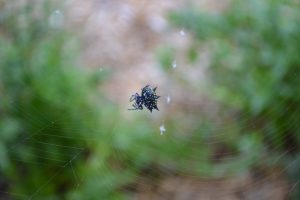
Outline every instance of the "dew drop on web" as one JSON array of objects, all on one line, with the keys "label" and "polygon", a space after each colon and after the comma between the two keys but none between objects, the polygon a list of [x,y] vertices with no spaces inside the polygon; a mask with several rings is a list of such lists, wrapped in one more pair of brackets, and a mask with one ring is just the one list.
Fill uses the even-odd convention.
[{"label": "dew drop on web", "polygon": [[55,10],[50,14],[49,19],[49,25],[54,28],[61,28],[63,26],[64,22],[64,17],[63,13],[59,10]]},{"label": "dew drop on web", "polygon": [[168,104],[171,102],[171,97],[169,95],[165,97],[167,105]]},{"label": "dew drop on web", "polygon": [[180,36],[185,36],[186,34],[184,30],[180,30]]},{"label": "dew drop on web", "polygon": [[176,60],[172,62],[172,68],[176,68],[177,67],[177,63]]},{"label": "dew drop on web", "polygon": [[160,129],[160,135],[163,135],[166,130],[163,124],[162,126],[161,124]]}]

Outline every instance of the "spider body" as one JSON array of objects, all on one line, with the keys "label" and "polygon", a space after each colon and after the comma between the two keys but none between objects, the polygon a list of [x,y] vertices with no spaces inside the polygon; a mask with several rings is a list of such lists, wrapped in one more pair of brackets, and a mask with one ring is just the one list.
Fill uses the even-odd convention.
[{"label": "spider body", "polygon": [[133,107],[133,109],[127,109],[130,110],[143,110],[143,106],[145,106],[151,113],[153,109],[159,110],[157,106],[157,99],[161,96],[157,96],[155,91],[156,91],[157,88],[152,88],[148,85],[143,88],[142,87],[142,92],[140,96],[138,93],[137,93],[131,96],[130,101],[130,102],[135,101],[132,105]]}]

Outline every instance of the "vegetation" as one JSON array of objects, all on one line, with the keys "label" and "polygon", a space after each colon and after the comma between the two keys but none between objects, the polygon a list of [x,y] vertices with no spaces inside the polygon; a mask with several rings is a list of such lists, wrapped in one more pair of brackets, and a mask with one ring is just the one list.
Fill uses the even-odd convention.
[{"label": "vegetation", "polygon": [[[79,54],[79,45],[76,36],[59,23],[53,22],[51,16],[58,14],[51,3],[31,4],[23,6],[0,2],[0,191],[0,198],[17,199],[130,199],[130,191],[126,190],[126,186],[135,183],[141,174],[147,171],[152,177],[165,169],[171,172],[209,177],[220,177],[245,171],[256,165],[276,159],[285,151],[289,154],[284,160],[289,173],[296,181],[300,179],[298,172],[300,139],[299,126],[300,86],[298,77],[300,60],[297,54],[300,50],[299,5],[291,1],[253,1],[237,1],[222,14],[211,14],[188,8],[170,14],[170,21],[177,26],[184,27],[194,34],[194,43],[187,55],[191,62],[197,62],[198,45],[207,45],[212,53],[210,73],[211,83],[210,98],[217,100],[230,117],[222,118],[230,127],[218,127],[213,121],[205,120],[199,123],[199,113],[193,116],[198,125],[192,129],[176,118],[169,117],[164,121],[168,133],[162,137],[159,133],[159,124],[144,112],[136,113],[136,118],[125,120],[117,105],[109,101],[98,86],[110,75],[77,65],[76,59]],[[221,145],[226,145],[232,158],[218,163],[212,157]],[[163,64],[170,66],[174,57],[172,47],[161,51]],[[215,136],[228,143],[207,145],[210,137]],[[295,199],[299,190],[295,189]],[[189,131],[192,134],[181,134]],[[223,134],[217,134],[218,130]]]},{"label": "vegetation", "polygon": [[[233,112],[231,124],[238,122],[240,128],[237,129],[238,135],[237,141],[246,148],[252,143],[257,145],[251,147],[251,151],[267,152],[267,155],[278,153],[288,152],[290,160],[286,164],[292,177],[299,180],[299,162],[296,161],[300,154],[300,126],[299,122],[300,118],[300,80],[298,76],[300,69],[300,58],[297,54],[300,50],[300,42],[299,38],[300,32],[300,5],[295,1],[261,1],[257,0],[245,1],[236,0],[232,2],[228,8],[220,13],[205,13],[190,7],[170,14],[170,22],[179,27],[184,27],[192,33],[199,46],[208,46],[211,53],[211,65],[209,71],[213,86],[211,96]],[[295,199],[299,198],[299,187],[295,191]]]},{"label": "vegetation", "polygon": [[[79,46],[76,35],[67,31],[62,24],[51,21],[52,16],[64,11],[55,11],[55,5],[48,3],[21,5],[10,3],[1,4],[0,10],[0,117],[0,161],[1,185],[0,194],[2,198],[24,199],[126,199],[129,191],[125,192],[124,187],[136,181],[141,172],[153,166],[157,166],[181,170],[185,169],[190,158],[185,155],[198,153],[205,156],[207,151],[195,145],[190,145],[191,140],[182,138],[178,140],[172,136],[161,137],[159,133],[159,124],[150,120],[150,116],[143,113],[136,113],[138,119],[131,120],[123,119],[117,106],[105,98],[98,86],[110,75],[76,65]],[[202,162],[190,168],[198,168]],[[58,20],[62,20],[62,16],[58,16]],[[172,127],[167,129],[172,132]]]}]

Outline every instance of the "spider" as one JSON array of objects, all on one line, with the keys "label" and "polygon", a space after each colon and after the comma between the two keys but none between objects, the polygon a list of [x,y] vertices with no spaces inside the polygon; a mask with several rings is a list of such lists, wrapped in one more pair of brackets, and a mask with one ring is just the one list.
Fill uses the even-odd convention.
[{"label": "spider", "polygon": [[148,85],[143,88],[142,87],[142,92],[140,96],[138,93],[137,93],[131,96],[129,102],[136,101],[132,104],[133,108],[134,109],[127,109],[130,110],[143,110],[143,104],[151,113],[153,109],[159,110],[157,106],[157,99],[161,96],[157,96],[155,92],[157,88],[158,87],[152,88]]}]

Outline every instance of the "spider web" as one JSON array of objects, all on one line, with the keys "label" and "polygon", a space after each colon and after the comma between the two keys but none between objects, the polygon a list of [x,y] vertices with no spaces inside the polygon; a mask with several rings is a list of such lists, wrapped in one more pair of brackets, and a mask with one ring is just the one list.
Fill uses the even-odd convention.
[{"label": "spider web", "polygon": [[[62,173],[71,173],[74,178],[74,185],[79,192],[82,184],[88,177],[81,177],[74,168],[73,163],[77,158],[81,156],[83,152],[87,147],[86,140],[96,141],[98,138],[87,138],[68,136],[64,136],[55,134],[56,126],[60,121],[50,121],[36,132],[29,135],[7,149],[6,152],[13,152],[24,146],[30,147],[41,154],[28,155],[24,154],[30,158],[21,159],[17,157],[10,158],[21,166],[23,163],[32,167],[36,166],[43,167],[45,166],[57,169],[49,175],[49,179],[42,183],[38,183],[35,190],[31,194],[13,193],[8,193],[5,191],[0,191],[2,193],[6,193],[16,198],[23,199],[40,199],[39,194],[50,182],[54,182]],[[216,145],[226,143],[233,139],[227,132],[235,129],[234,125],[220,122],[214,124],[216,128],[214,130],[202,128],[202,131],[210,134],[209,140],[196,140],[186,137],[183,142],[182,137],[175,131],[170,132],[169,127],[165,125],[166,131],[163,135],[159,135],[159,125],[165,121],[160,119],[155,122],[157,131],[153,131],[158,135],[153,135],[154,139],[164,141],[163,145],[171,145],[178,148],[175,152],[178,151],[178,157],[183,157],[187,160],[199,162],[205,161],[207,155],[196,152],[180,153],[182,143],[193,145],[201,147]],[[284,176],[292,165],[296,165],[298,161],[294,160],[286,166],[278,171],[276,175],[260,177],[251,183],[251,187],[259,187],[265,183],[272,182],[274,178]],[[154,178],[154,174],[159,174],[163,176],[173,176],[173,171],[167,164],[162,168],[150,167],[147,182],[148,184],[153,185],[158,184]],[[293,145],[288,150],[268,160],[271,166],[275,166],[285,159],[287,154],[294,150]],[[194,170],[192,166],[187,165],[176,170],[176,176],[188,178],[194,178],[190,172]],[[77,145],[73,146],[62,145],[58,143],[43,140],[45,136],[52,138],[58,138],[67,141],[69,140],[76,141]],[[230,152],[222,153],[222,158],[214,158],[218,162],[225,162],[237,160],[236,154]],[[122,163],[128,155],[120,149],[116,149],[113,158],[118,162]],[[227,177],[226,172],[222,172],[222,167],[216,167],[212,172],[218,177]],[[114,125],[112,134],[116,137],[122,132],[117,125],[125,119],[118,118],[119,122]],[[111,164],[105,164],[97,178],[101,179],[101,173],[111,173]],[[102,180],[104,190],[110,191],[112,186],[109,180]],[[300,178],[290,185],[288,191],[291,193],[298,187]],[[132,179],[137,179],[139,184],[143,185],[146,184],[138,175],[132,175]],[[131,143],[131,149],[140,149],[143,144]],[[139,171],[140,169],[129,164],[124,164],[123,168],[133,168],[133,171]],[[162,112],[168,110],[170,105],[161,101],[162,107]],[[148,148],[156,154],[165,154],[155,147],[154,147]],[[207,180],[212,176],[203,174],[199,176],[199,180]],[[59,154],[63,154],[63,159],[55,159],[55,151],[60,152]],[[229,190],[219,194],[225,197],[233,195]],[[262,162],[259,155],[251,161],[257,164]],[[43,131],[49,127],[55,132],[52,134],[44,133]],[[173,130],[180,130],[182,126],[189,127],[184,123],[171,129]],[[199,193],[210,193],[205,187],[198,190]],[[69,129],[72,134],[79,130],[77,130],[70,126]],[[280,147],[274,146],[272,151],[277,152]],[[41,147],[46,147],[51,146],[51,151],[48,151]],[[269,197],[264,194],[266,196],[258,196],[257,198],[267,199]],[[43,113],[40,113],[37,109],[36,115],[43,117]],[[31,158],[38,158],[41,162],[34,161],[33,163]],[[156,198],[160,197],[163,198],[165,194],[157,194]],[[290,116],[297,115],[298,110],[295,110]],[[292,125],[299,122],[296,120],[289,123]],[[131,192],[131,189],[125,189],[124,192]],[[136,113],[129,112],[128,115],[135,115]],[[287,135],[283,137],[283,140],[288,139]],[[144,190],[140,191],[147,193],[148,189]],[[189,110],[189,114],[197,114],[196,112],[192,113]],[[246,118],[245,123],[250,122]],[[172,98],[173,103],[177,100]],[[30,119],[32,116],[25,116]],[[141,168],[147,168],[146,165]],[[264,148],[268,149],[268,145]],[[286,188],[286,185],[281,186]],[[144,115],[139,113],[137,115]]]},{"label": "spider web", "polygon": [[[101,182],[103,190],[110,191],[116,189],[110,178],[102,175],[114,172],[114,168],[131,169],[128,175],[120,178],[119,182],[127,182],[128,177],[138,183],[133,186],[137,191],[132,192],[132,187],[124,188],[125,192],[133,195],[128,198],[141,197],[147,199],[143,195],[149,193],[158,192],[152,195],[152,199],[171,199],[173,194],[178,196],[173,199],[195,198],[206,198],[205,194],[212,194],[211,189],[207,187],[209,180],[216,178],[215,185],[221,184],[225,185],[230,183],[222,180],[237,174],[243,174],[246,167],[238,167],[249,160],[240,157],[248,158],[251,151],[255,151],[255,144],[245,142],[239,147],[245,153],[240,155],[235,152],[218,152],[212,160],[218,164],[210,166],[201,166],[195,167],[196,163],[205,163],[212,154],[201,151],[212,146],[226,144],[237,138],[229,132],[240,132],[244,129],[249,129],[248,125],[238,127],[232,122],[217,121],[207,122],[200,112],[207,113],[216,113],[212,106],[205,106],[196,112],[193,108],[186,108],[175,115],[170,114],[173,105],[180,101],[170,80],[163,88],[158,87],[158,92],[162,97],[160,101],[160,111],[152,114],[126,111],[127,107],[123,109],[126,114],[117,116],[112,124],[110,137],[114,138],[111,143],[116,143],[119,148],[113,149],[112,163],[105,163],[92,176]],[[69,136],[56,134],[59,128],[60,120],[52,121],[47,119],[45,113],[41,113],[37,108],[32,107],[35,117],[21,110],[25,118],[35,122],[36,127],[40,128],[35,132],[21,139],[6,150],[6,152],[16,152],[24,146],[35,150],[35,154],[28,154],[24,151],[24,158],[14,156],[10,157],[17,163],[24,164],[34,167],[49,167],[55,170],[50,172],[46,181],[36,183],[36,187],[30,194],[16,193],[11,193],[4,190],[0,192],[8,194],[17,199],[39,199],[42,191],[46,189],[49,184],[59,178],[63,173],[70,173],[74,179],[74,189],[79,192],[83,190],[83,186],[90,176],[79,174],[73,163],[82,156],[85,150],[89,148],[89,142],[96,142],[100,139],[93,136],[102,130],[92,130],[94,133],[86,133],[89,137],[81,137],[75,133],[82,131],[71,124],[66,124]],[[290,168],[298,165],[299,159],[292,160],[289,164],[278,170],[275,166],[288,159],[288,154],[293,151],[295,147],[291,146],[285,152],[279,153],[280,146],[272,146],[265,145],[262,156],[254,154],[250,161],[255,165],[260,165],[262,161],[267,162],[277,173],[269,175],[257,175],[253,181],[242,183],[243,188],[249,187],[258,189],[266,184],[273,189],[287,189],[288,193],[295,192],[299,186],[300,178],[296,177],[292,184],[272,185],[274,179],[281,179],[281,175],[285,177]],[[160,167],[149,165],[146,161],[135,165],[131,152],[122,149],[143,150],[139,153],[153,156],[149,160],[155,160],[156,156],[164,163]],[[136,127],[129,130],[135,130],[134,137],[140,136],[150,140],[149,144],[132,139],[133,134],[122,130],[127,122],[128,126],[136,124],[128,122],[128,118],[132,117],[144,126],[144,128]],[[236,194],[236,188],[228,188],[214,190],[218,199],[244,196],[248,194]],[[196,116],[200,118],[199,122],[204,124],[201,128],[202,135],[193,139],[193,134],[198,126],[190,119]],[[174,73],[181,73],[184,63],[177,57],[170,67],[178,71]],[[257,196],[246,196],[252,199],[266,199],[273,198],[273,193],[253,193]],[[295,117],[300,110],[294,110],[288,114],[295,120],[290,121],[289,126],[299,123]],[[251,119],[247,119],[248,113],[242,113],[240,117],[245,124],[251,124]],[[188,32],[180,30],[179,37],[188,37]],[[36,117],[38,115],[42,120],[44,124],[41,128]],[[281,138],[273,139],[288,140],[290,136],[282,134]],[[187,197],[183,190],[189,191],[195,197]],[[289,111],[295,106],[291,103],[284,111]],[[185,188],[190,184],[191,188],[196,187],[197,192]],[[66,143],[71,140],[73,145],[63,145],[59,141]],[[161,135],[159,128],[162,124],[165,132]],[[198,105],[202,102],[190,102],[186,104]],[[186,150],[188,145],[195,146],[192,150]],[[52,142],[44,139],[48,138],[59,139]],[[54,132],[50,134],[44,131],[49,128]],[[212,123],[214,126],[205,126],[205,123]],[[63,159],[55,159],[58,153]],[[226,167],[223,163],[234,162]],[[157,185],[156,191],[150,186]],[[181,90],[178,95],[186,95]],[[51,146],[51,150],[47,151],[47,146]],[[170,123],[170,118],[177,123]],[[273,157],[268,157],[268,153],[273,154]],[[223,115],[230,114],[228,110]],[[194,92],[193,88],[187,92]],[[178,185],[177,178],[182,185]],[[285,126],[282,131],[289,128]],[[211,171],[206,167],[212,167]],[[171,184],[168,188],[165,184]],[[175,190],[181,192],[176,194]],[[40,160],[34,162],[30,160]],[[190,163],[180,163],[189,161]],[[195,171],[196,167],[200,171]],[[174,178],[169,181],[169,177]],[[99,157],[103,156],[99,153]],[[143,173],[139,172],[143,169]]]},{"label": "spider web", "polygon": [[[44,189],[51,181],[55,181],[55,178],[62,173],[66,173],[70,172],[73,174],[74,180],[78,187],[80,182],[79,178],[73,166],[73,161],[77,159],[77,157],[81,155],[85,147],[83,137],[78,141],[76,146],[70,146],[48,141],[44,139],[44,136],[56,138],[61,138],[61,140],[73,140],[77,138],[70,138],[67,136],[62,136],[55,134],[51,134],[44,133],[44,130],[49,128],[55,132],[56,124],[60,121],[51,121],[47,120],[43,114],[33,107],[30,108],[35,111],[33,115],[37,115],[33,117],[26,113],[22,113],[27,117],[24,118],[36,120],[36,116],[40,117],[44,120],[49,121],[45,125],[35,132],[23,137],[19,139],[19,141],[9,147],[5,151],[5,153],[10,153],[11,155],[10,160],[14,162],[16,166],[20,166],[21,169],[23,164],[35,168],[36,165],[41,168],[46,167],[53,168],[54,172],[49,174],[48,179],[44,182],[38,182],[35,189],[29,194],[6,192],[8,191],[0,191],[0,193],[6,194],[10,195],[16,199],[39,199],[38,195],[40,191]],[[22,158],[21,159],[19,149],[25,150],[22,154]],[[32,150],[35,154],[27,152],[25,151],[28,149]],[[58,159],[54,157],[57,155],[64,158],[62,159]],[[9,183],[9,187],[14,187],[13,183]],[[47,147],[52,147],[48,151]],[[13,154],[14,152],[18,152],[19,153]],[[22,112],[22,109],[19,110]],[[26,175],[26,172],[23,173]]]},{"label": "spider web", "polygon": [[[12,152],[16,151],[24,145],[25,146],[35,149],[34,153],[40,151],[40,155],[28,155],[29,159],[22,159],[15,157],[10,158],[22,166],[23,163],[30,166],[49,167],[57,169],[49,175],[47,181],[37,184],[35,189],[30,194],[14,193],[9,193],[5,191],[0,191],[2,193],[6,193],[17,199],[40,199],[39,193],[46,188],[49,183],[54,182],[62,173],[71,173],[74,179],[74,187],[80,192],[82,183],[90,177],[83,177],[78,174],[74,168],[73,163],[80,156],[87,147],[86,141],[96,141],[98,138],[89,137],[85,138],[77,136],[64,136],[55,134],[56,126],[60,121],[48,121],[47,124],[34,133],[24,138],[6,150],[8,152]],[[215,129],[206,128],[202,128],[203,133],[208,132],[210,135],[208,140],[197,140],[188,137],[183,140],[182,136],[177,134],[175,130],[180,130],[182,126],[189,126],[184,123],[172,129],[172,133],[168,131],[169,127],[166,125],[166,132],[162,135],[159,134],[158,125],[163,123],[164,120],[156,117],[154,112],[155,125],[157,130],[155,135],[151,136],[157,140],[166,141],[161,145],[171,145],[178,148],[173,151],[178,151],[178,157],[183,157],[187,160],[199,162],[205,162],[206,155],[196,151],[194,152],[180,153],[183,143],[202,147],[222,144],[234,139],[227,132],[235,129],[234,125],[222,122],[214,123]],[[160,183],[155,178],[155,174],[160,174],[160,176],[174,176],[174,170],[166,164],[163,168],[149,167],[146,175],[147,183],[136,174],[131,175],[133,179],[137,179],[139,184],[147,188],[147,185],[154,185]],[[276,171],[276,173],[269,176],[260,176],[252,182],[248,184],[249,187],[259,187],[264,184],[273,183],[274,179],[284,176],[292,165],[297,165],[298,160],[294,160],[282,169]],[[105,164],[100,173],[95,177],[102,180],[104,190],[110,191],[113,186],[110,180],[102,179],[102,174],[111,173],[112,168],[111,164]],[[195,178],[190,172],[194,171],[193,167],[189,165],[185,165],[176,170],[176,176],[191,179]],[[270,162],[270,166],[275,166],[285,159],[287,155],[296,148],[292,146],[288,150],[269,159],[265,158]],[[62,145],[54,142],[44,141],[44,137],[57,138],[67,141],[69,140],[76,141],[77,146]],[[238,159],[235,153],[227,152],[229,153],[222,153],[222,158],[215,158],[214,161],[221,162],[233,161]],[[121,149],[114,149],[113,159],[121,163],[129,156]],[[114,124],[112,133],[114,137],[118,137],[121,132],[119,124],[125,119],[119,117],[118,122]],[[213,172],[213,176],[226,178],[228,171],[222,172],[222,167],[217,165]],[[294,183],[289,185],[288,192],[291,193],[299,186],[299,179],[296,179]],[[230,197],[234,194],[229,190],[225,190],[218,193],[225,198]],[[161,102],[162,108],[162,112],[166,112],[169,108],[170,104],[166,98],[165,102]],[[204,182],[211,179],[211,175],[202,174],[196,177]],[[150,146],[149,149],[157,154],[164,154],[164,149],[159,149]],[[272,194],[261,194],[262,196],[257,195],[256,198],[267,199],[273,197]],[[55,150],[63,155],[64,159],[58,160],[51,156],[56,155]],[[140,149],[143,144],[135,143],[131,143],[131,149]],[[125,163],[123,168],[130,168],[138,172],[139,168]],[[210,191],[204,187],[197,189],[198,193],[210,193]],[[252,159],[253,163],[258,164],[262,163],[261,156]],[[167,198],[163,192],[168,189],[161,189],[162,193],[154,197],[158,198]],[[270,149],[274,152],[278,152],[279,146],[271,147],[266,146],[266,149]],[[54,133],[50,134],[42,132],[47,128],[51,128]],[[75,134],[78,130],[70,126],[69,131]],[[31,162],[31,157],[36,158],[40,158],[40,162]],[[39,147],[51,146],[51,152]],[[149,188],[138,191],[147,193],[151,191]],[[43,114],[36,110],[35,114],[43,118]],[[36,118],[27,114],[26,118],[36,120]],[[124,192],[132,193],[131,189],[125,188]],[[296,115],[300,111],[296,110],[290,116]],[[135,115],[135,113],[128,111],[127,115]],[[189,114],[198,114],[198,112],[194,112],[189,111]],[[298,123],[295,119],[290,125]],[[282,184],[283,189],[286,189],[287,185]],[[172,157],[170,161],[178,162]],[[277,186],[273,189],[282,189]],[[177,101],[172,98],[172,103]],[[247,188],[247,183],[242,186]],[[250,122],[246,118],[245,123]],[[283,140],[288,139],[285,135]],[[144,166],[141,168],[148,168],[148,166]],[[234,170],[238,169],[233,165]],[[143,115],[143,113],[138,113],[138,115]],[[289,110],[289,106],[285,109]],[[249,127],[241,127],[241,129]],[[210,112],[210,110],[205,111]]]}]

